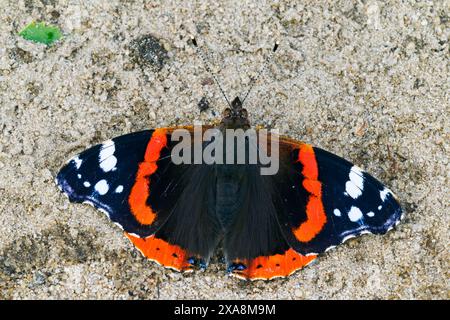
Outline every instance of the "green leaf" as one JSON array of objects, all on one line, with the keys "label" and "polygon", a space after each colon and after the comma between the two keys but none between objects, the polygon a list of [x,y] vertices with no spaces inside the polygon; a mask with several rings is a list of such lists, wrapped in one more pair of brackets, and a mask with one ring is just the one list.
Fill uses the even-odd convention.
[{"label": "green leaf", "polygon": [[24,28],[19,34],[21,36],[25,39],[44,44],[49,45],[61,38],[62,34],[59,28],[55,26],[45,24],[44,22],[36,23],[37,22],[32,22]]}]

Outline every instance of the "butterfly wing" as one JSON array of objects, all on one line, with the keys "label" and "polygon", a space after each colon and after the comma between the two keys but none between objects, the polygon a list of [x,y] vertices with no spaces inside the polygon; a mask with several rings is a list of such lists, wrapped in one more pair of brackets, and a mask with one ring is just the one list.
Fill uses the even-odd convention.
[{"label": "butterfly wing", "polygon": [[383,234],[389,230],[401,219],[402,211],[393,193],[376,179],[344,159],[318,148],[289,139],[280,139],[279,171],[273,176],[263,176],[254,170],[247,170],[246,178],[241,183],[246,193],[241,209],[234,219],[225,237],[225,251],[228,255],[229,265],[228,269],[233,275],[247,279],[267,279],[286,276],[312,262],[318,254],[341,243],[350,238],[365,233]]},{"label": "butterfly wing", "polygon": [[282,140],[280,149],[284,151],[280,156],[283,163],[279,172],[274,178],[274,183],[281,192],[274,199],[279,221],[286,239],[293,249],[302,254],[308,255],[321,253],[351,238],[365,233],[384,234],[395,226],[402,217],[402,210],[394,194],[389,189],[376,179],[356,166],[342,158],[321,149],[302,143]]},{"label": "butterfly wing", "polygon": [[[147,257],[169,267],[179,270],[191,269],[192,265],[207,260],[217,242],[218,232],[214,227],[217,223],[210,211],[213,207],[208,199],[212,199],[210,184],[213,179],[208,166],[183,164],[175,165],[171,160],[171,150],[177,142],[171,142],[171,129],[157,129],[134,133],[118,137],[88,149],[70,160],[57,174],[56,183],[72,202],[86,202],[106,213],[111,220],[123,228],[127,236],[140,250]],[[175,221],[182,222],[182,228]]]},{"label": "butterfly wing", "polygon": [[260,166],[249,165],[244,168],[245,173],[238,182],[241,189],[239,193],[241,199],[236,199],[239,204],[239,208],[233,215],[231,221],[227,226],[224,238],[224,249],[228,266],[227,270],[232,275],[240,278],[253,280],[260,279],[270,279],[288,276],[297,270],[305,266],[315,259],[315,256],[304,256],[293,250],[286,240],[277,218],[277,208],[272,200],[277,191],[274,187],[271,176],[260,176]]},{"label": "butterfly wing", "polygon": [[[234,276],[245,279],[271,279],[279,277],[285,277],[302,268],[314,260],[315,256],[305,256],[295,251],[287,241],[279,222],[277,203],[273,200],[278,198],[281,191],[274,182],[274,176],[268,175],[261,175],[263,164],[248,164],[217,166],[217,202],[222,205],[217,207],[226,208],[217,214],[221,217],[227,216],[227,223],[223,224],[225,229],[223,245],[229,273]],[[257,144],[255,140],[248,140],[246,144],[246,151],[263,148],[265,144]],[[232,198],[231,205],[225,201],[220,198]],[[229,190],[225,192],[221,189]]]}]

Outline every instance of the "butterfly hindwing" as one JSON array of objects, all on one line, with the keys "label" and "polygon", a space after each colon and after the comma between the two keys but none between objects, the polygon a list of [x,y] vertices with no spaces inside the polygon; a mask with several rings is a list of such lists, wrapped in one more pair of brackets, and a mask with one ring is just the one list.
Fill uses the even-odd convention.
[{"label": "butterfly hindwing", "polygon": [[[233,165],[217,166],[218,189],[218,200],[222,198],[220,207],[224,212],[218,212],[222,217],[227,213],[227,222],[225,226],[224,243],[224,250],[228,266],[227,270],[234,276],[245,279],[270,279],[288,276],[297,270],[305,266],[314,260],[315,256],[305,256],[295,251],[288,243],[278,220],[278,211],[277,204],[274,200],[284,194],[273,181],[280,175],[261,175],[262,164],[248,165]],[[291,201],[297,201],[298,197],[294,196]]]}]

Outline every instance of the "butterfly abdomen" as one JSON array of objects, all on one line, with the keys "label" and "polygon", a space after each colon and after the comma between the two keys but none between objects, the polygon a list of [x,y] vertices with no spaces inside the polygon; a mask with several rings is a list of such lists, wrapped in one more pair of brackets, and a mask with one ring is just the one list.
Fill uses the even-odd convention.
[{"label": "butterfly abdomen", "polygon": [[242,198],[241,181],[244,175],[245,169],[244,165],[216,165],[216,172],[217,176],[216,185],[216,195],[215,210],[224,230],[228,227],[231,221],[242,205]]}]

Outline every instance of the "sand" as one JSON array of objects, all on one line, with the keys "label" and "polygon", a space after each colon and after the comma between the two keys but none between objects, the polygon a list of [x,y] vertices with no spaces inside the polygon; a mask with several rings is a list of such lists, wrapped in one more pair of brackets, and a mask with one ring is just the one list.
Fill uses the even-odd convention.
[{"label": "sand", "polygon": [[[185,1],[160,3],[136,1],[109,1],[1,0],[0,22],[0,299],[40,298],[67,299],[181,299],[449,299],[449,64],[449,3],[445,1],[410,2],[352,1],[306,1],[301,5],[296,1],[224,1],[219,4]],[[212,65],[230,98],[243,94],[277,39],[281,44],[249,97],[247,106],[253,124],[273,128],[347,158],[383,181],[397,194],[406,213],[406,218],[396,229],[384,236],[362,236],[324,254],[313,264],[285,280],[246,282],[228,276],[217,254],[207,270],[186,275],[167,270],[145,259],[103,214],[89,206],[69,203],[54,184],[54,176],[68,158],[96,143],[129,132],[168,125],[192,124],[194,120],[213,122],[225,106],[223,98],[188,40],[194,34],[200,46],[207,52]],[[33,19],[59,25],[65,38],[50,47],[21,39],[17,33]],[[156,39],[157,55],[136,56],[136,40],[149,35]],[[209,108],[201,113],[197,104],[204,96],[209,102]]]}]

